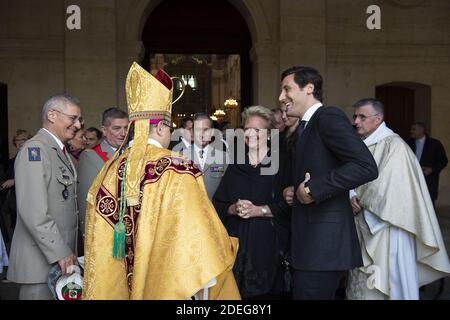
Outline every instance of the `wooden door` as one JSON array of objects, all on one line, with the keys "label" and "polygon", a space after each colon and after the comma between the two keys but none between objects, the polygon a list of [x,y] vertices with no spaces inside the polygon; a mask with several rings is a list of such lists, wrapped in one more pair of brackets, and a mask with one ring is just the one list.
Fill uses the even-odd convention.
[{"label": "wooden door", "polygon": [[410,138],[410,128],[415,120],[414,116],[415,104],[415,91],[412,89],[396,86],[378,86],[376,89],[376,98],[384,104],[385,110],[385,121],[388,126],[406,140]]}]

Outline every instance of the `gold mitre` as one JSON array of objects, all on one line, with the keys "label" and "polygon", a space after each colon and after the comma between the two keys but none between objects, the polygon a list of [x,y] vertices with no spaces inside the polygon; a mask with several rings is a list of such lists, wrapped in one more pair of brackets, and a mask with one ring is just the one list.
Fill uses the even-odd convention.
[{"label": "gold mitre", "polygon": [[150,125],[156,125],[162,121],[170,127],[171,125],[171,118],[173,87],[172,79],[163,70],[159,70],[155,77],[148,72],[135,62],[134,62],[129,70],[126,81],[126,91],[130,123],[134,123],[134,141],[129,153],[126,165],[126,197],[128,206],[134,206],[139,204],[140,180],[146,165],[146,161],[145,157]]},{"label": "gold mitre", "polygon": [[[173,86],[172,78],[161,70],[154,77],[135,62],[134,62],[131,67],[127,76],[126,83],[126,91],[130,123],[129,128],[134,123],[134,142],[130,149],[126,163],[126,188],[125,193],[128,206],[136,206],[139,202],[139,183],[145,167],[145,156],[147,145],[150,124],[157,124],[162,121],[171,127],[171,117]],[[96,196],[112,163],[117,160],[124,146],[121,146],[110,160],[105,164],[92,185],[88,193],[87,200],[89,204],[95,205]],[[177,101],[184,91],[184,83],[182,83],[183,90]]]},{"label": "gold mitre", "polygon": [[129,117],[130,121],[149,119],[152,124],[156,124],[163,119],[170,127],[171,123],[171,118],[173,86],[172,79],[163,70],[159,70],[155,77],[148,72],[134,61],[128,73],[126,81],[126,89]]}]

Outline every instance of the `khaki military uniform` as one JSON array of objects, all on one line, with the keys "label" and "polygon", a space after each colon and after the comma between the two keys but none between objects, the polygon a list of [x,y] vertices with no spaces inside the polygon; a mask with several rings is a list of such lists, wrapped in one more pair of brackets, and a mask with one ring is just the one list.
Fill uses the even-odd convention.
[{"label": "khaki military uniform", "polygon": [[[77,230],[78,214],[76,196],[76,184],[77,174],[72,162],[63,152],[54,138],[46,130],[41,129],[34,137],[26,142],[18,154],[15,163],[15,178],[17,201],[17,223],[11,247],[10,260],[7,277],[11,281],[22,284],[35,284],[41,286],[47,282],[48,273],[51,266],[72,253],[76,254]],[[44,294],[27,297],[21,294],[21,298],[45,299],[49,296]]]},{"label": "khaki military uniform", "polygon": [[211,145],[208,147],[207,152],[204,156],[205,158],[205,164],[203,169],[200,164],[200,160],[197,153],[195,151],[194,144],[183,151],[183,155],[190,160],[196,164],[198,168],[202,171],[203,179],[208,195],[208,197],[211,201],[222,179],[227,168],[228,159],[228,155],[224,152],[222,150],[216,149]]}]

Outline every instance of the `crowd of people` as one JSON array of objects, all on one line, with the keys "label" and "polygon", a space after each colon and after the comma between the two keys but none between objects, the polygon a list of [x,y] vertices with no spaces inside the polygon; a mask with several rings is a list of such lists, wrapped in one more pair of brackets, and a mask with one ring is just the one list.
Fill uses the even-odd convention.
[{"label": "crowd of people", "polygon": [[323,78],[315,68],[293,66],[282,73],[278,108],[251,106],[242,110],[242,127],[221,131],[206,112],[182,120],[179,130],[171,126],[173,80],[162,69],[154,76],[135,63],[130,68],[126,85],[128,112],[112,106],[103,112],[101,127],[84,129],[81,104],[76,98],[63,94],[50,97],[42,108],[42,128],[33,136],[24,130],[18,130],[12,140],[18,154],[0,171],[1,205],[0,268],[8,265],[7,279],[20,285],[19,299],[53,299],[46,280],[51,267],[58,264],[63,274],[73,265],[79,265],[77,257],[84,256],[84,299],[265,299],[325,300],[340,298],[340,291],[348,299],[419,299],[419,287],[450,275],[450,264],[435,211],[440,172],[446,167],[448,160],[442,144],[428,135],[425,124],[418,122],[412,125],[411,140],[405,142],[384,122],[384,104],[373,98],[363,99],[353,104],[353,123],[339,107],[323,106]]}]

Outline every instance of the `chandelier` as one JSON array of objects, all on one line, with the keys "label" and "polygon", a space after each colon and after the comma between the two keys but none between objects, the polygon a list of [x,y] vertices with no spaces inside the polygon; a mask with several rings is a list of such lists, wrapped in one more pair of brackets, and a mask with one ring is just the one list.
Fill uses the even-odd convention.
[{"label": "chandelier", "polygon": [[225,108],[229,109],[233,109],[237,107],[238,105],[237,100],[233,98],[228,98],[230,99],[227,99],[224,103]]},{"label": "chandelier", "polygon": [[[197,78],[193,75],[181,75],[180,79],[181,78],[186,86],[189,86],[192,90],[196,90],[198,86]],[[178,82],[177,83],[177,88],[178,90],[182,90],[182,84]]]},{"label": "chandelier", "polygon": [[224,110],[220,109],[216,110],[213,114],[213,116],[217,117],[218,118],[224,117],[226,114]]}]

